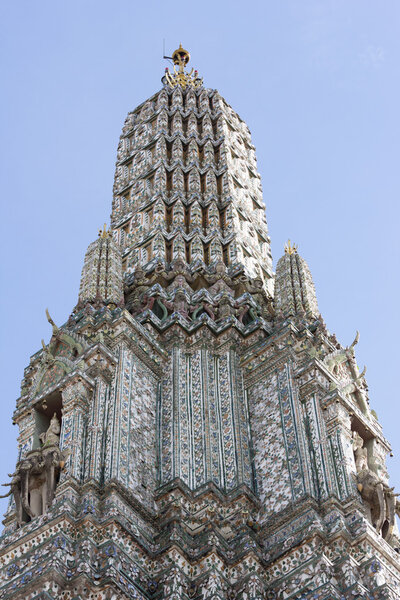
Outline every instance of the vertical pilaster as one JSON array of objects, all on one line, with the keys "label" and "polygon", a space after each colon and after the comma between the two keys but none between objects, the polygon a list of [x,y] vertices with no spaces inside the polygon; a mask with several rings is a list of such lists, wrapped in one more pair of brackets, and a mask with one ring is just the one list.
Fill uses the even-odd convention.
[{"label": "vertical pilaster", "polygon": [[352,439],[351,420],[348,410],[339,402],[334,400],[327,404],[323,404],[323,412],[326,425],[327,437],[327,451],[329,452],[332,469],[336,482],[339,498],[344,500],[351,495],[358,495],[356,484],[356,473]]},{"label": "vertical pilaster", "polygon": [[196,489],[203,484],[211,481],[221,489],[231,490],[244,482],[252,489],[254,485],[252,474],[249,433],[249,418],[241,371],[234,351],[227,350],[217,353],[208,348],[192,348],[188,353],[176,346],[171,353],[171,360],[164,378],[159,426],[162,482],[166,483],[170,480],[168,474],[178,477],[192,489]]},{"label": "vertical pilaster", "polygon": [[107,428],[109,424],[106,417],[107,401],[109,397],[109,384],[103,376],[96,377],[93,393],[93,401],[90,410],[88,425],[86,461],[85,475],[85,479],[93,479],[99,482],[103,479],[103,475],[105,452],[105,440]]},{"label": "vertical pilaster", "polygon": [[27,452],[33,449],[35,434],[35,422],[33,412],[32,410],[28,410],[23,416],[18,419],[19,434],[18,439],[18,460],[20,460],[26,456]]},{"label": "vertical pilaster", "polygon": [[107,433],[104,438],[106,446],[104,450],[105,458],[105,480],[114,480],[119,482],[140,500],[151,504],[156,482],[156,414],[158,387],[157,379],[147,366],[126,346],[122,344],[116,352],[118,356],[118,364],[115,370],[111,384],[111,392],[105,413]]},{"label": "vertical pilaster", "polygon": [[62,413],[62,420],[60,438],[60,448],[66,457],[66,463],[63,478],[71,476],[79,482],[83,480],[85,468],[85,447],[86,441],[88,412],[92,402],[92,390],[88,385],[78,378],[68,382],[62,390],[62,398],[63,402]]},{"label": "vertical pilaster", "polygon": [[292,498],[294,502],[304,495],[305,491],[304,467],[301,454],[302,436],[302,427],[299,410],[293,391],[292,369],[291,364],[287,363],[277,369],[277,387],[284,442],[286,453],[287,464],[290,475]]}]

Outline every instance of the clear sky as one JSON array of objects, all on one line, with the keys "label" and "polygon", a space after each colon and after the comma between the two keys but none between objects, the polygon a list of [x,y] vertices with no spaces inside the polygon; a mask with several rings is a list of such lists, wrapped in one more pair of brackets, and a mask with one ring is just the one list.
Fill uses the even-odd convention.
[{"label": "clear sky", "polygon": [[296,0],[165,2],[124,0],[8,1],[0,2],[1,110],[1,147],[0,168],[2,211],[1,226],[1,331],[0,484],[13,470],[16,458],[16,428],[10,424],[22,376],[30,356],[40,348],[41,337],[48,343],[51,330],[44,313],[47,306],[57,324],[65,322],[76,302],[85,250],[104,222],[109,222],[117,142],[126,113],[158,90],[166,63],[162,60],[163,38],[169,55],[181,42],[192,54],[192,64],[204,77],[205,86],[217,89],[249,125],[257,151],[275,264],[288,237],[297,243],[313,274],[320,308],[328,327],[344,345],[351,344],[357,328],[361,333],[356,355],[361,369],[366,363],[370,400],[394,449],[394,458],[387,459],[392,483],[400,493],[399,378],[399,298],[400,96],[400,3],[396,0]]}]

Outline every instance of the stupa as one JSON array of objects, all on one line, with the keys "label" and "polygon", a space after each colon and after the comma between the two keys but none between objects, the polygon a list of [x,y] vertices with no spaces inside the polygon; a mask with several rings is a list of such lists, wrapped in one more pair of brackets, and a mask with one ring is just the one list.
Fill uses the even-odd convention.
[{"label": "stupa", "polygon": [[0,545],[0,598],[33,600],[122,599],[159,600],[303,600],[398,599],[400,595],[399,534],[394,520],[400,504],[387,479],[386,456],[391,450],[369,401],[365,372],[356,363],[357,334],[352,343],[340,344],[321,318],[309,268],[293,243],[288,243],[274,273],[260,177],[248,126],[216,90],[206,88],[196,70],[188,70],[190,54],[180,46],[172,56],[173,68],[164,74],[162,89],[127,115],[118,146],[110,230],[105,227],[87,250],[77,304],[66,322],[58,327],[48,313],[52,336],[32,357],[26,370],[13,419],[20,429],[18,462],[8,484],[10,499]]}]

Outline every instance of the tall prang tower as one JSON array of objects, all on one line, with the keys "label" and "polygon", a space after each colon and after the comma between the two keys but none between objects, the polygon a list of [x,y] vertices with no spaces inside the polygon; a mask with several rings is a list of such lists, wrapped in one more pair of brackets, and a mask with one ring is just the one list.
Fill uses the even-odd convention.
[{"label": "tall prang tower", "polygon": [[47,313],[52,330],[51,341],[34,354],[25,372],[14,418],[20,429],[18,462],[8,484],[10,500],[0,544],[0,598],[32,600],[296,600],[397,600],[400,596],[399,538],[395,520],[400,504],[387,479],[386,456],[391,451],[369,402],[365,373],[358,368],[355,355],[358,333],[351,344],[343,347],[327,329],[319,312],[310,270],[294,245],[288,243],[274,275],[255,151],[248,128],[216,90],[206,89],[196,71],[187,71],[189,53],[181,47],[173,54],[174,71],[165,71],[162,90],[127,115],[118,148],[111,223],[87,249],[77,305],[65,324],[58,327]]}]

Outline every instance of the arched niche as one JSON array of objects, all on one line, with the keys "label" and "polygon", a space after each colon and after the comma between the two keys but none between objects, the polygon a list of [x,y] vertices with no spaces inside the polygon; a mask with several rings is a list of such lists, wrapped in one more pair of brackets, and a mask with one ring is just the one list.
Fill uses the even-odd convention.
[{"label": "arched niche", "polygon": [[62,423],[62,395],[60,391],[55,391],[42,398],[34,407],[35,430],[32,449],[37,449],[41,448],[42,444],[40,437],[43,434],[48,430],[52,416],[53,417],[55,413],[61,426]]}]

